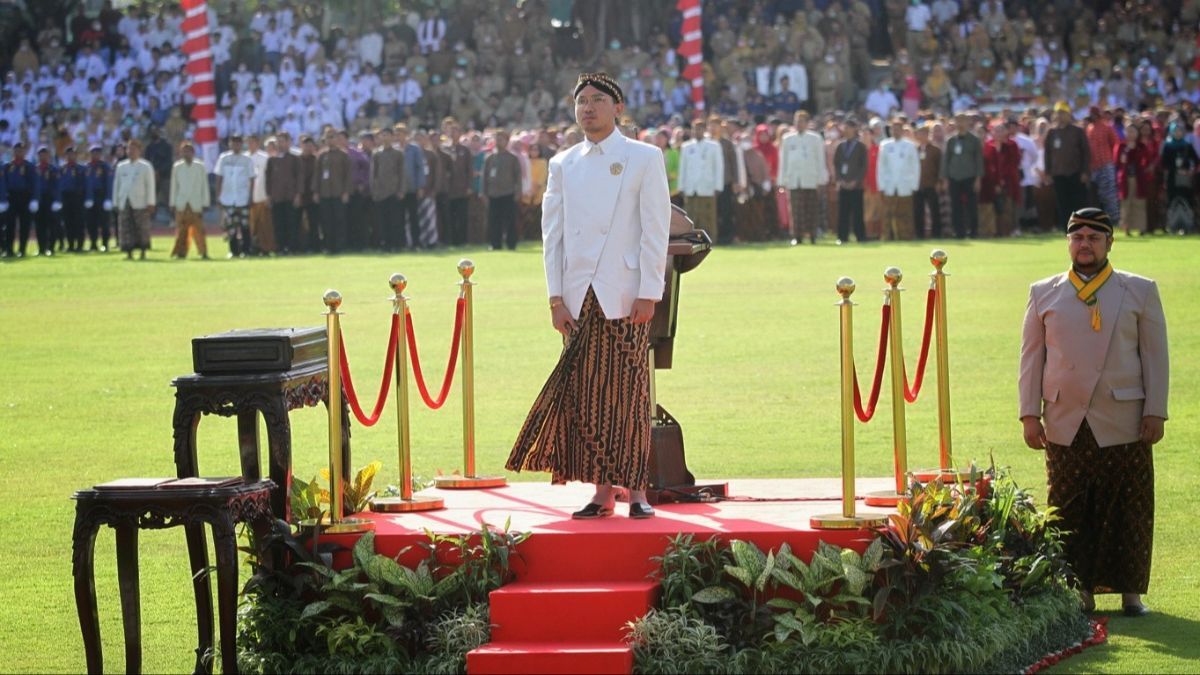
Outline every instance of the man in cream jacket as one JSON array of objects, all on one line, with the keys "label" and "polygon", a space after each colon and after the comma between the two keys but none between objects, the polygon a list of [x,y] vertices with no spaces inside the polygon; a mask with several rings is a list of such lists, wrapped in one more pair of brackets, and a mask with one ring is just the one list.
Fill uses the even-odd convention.
[{"label": "man in cream jacket", "polygon": [[725,168],[724,151],[719,143],[706,135],[707,127],[703,119],[696,119],[691,126],[691,139],[681,146],[678,173],[678,187],[689,215],[699,228],[705,230],[713,241],[718,241],[717,198],[724,188]]},{"label": "man in cream jacket", "polygon": [[624,137],[615,124],[624,109],[624,95],[618,83],[605,73],[582,73],[574,90],[575,113],[586,139],[552,158],[542,206],[544,258],[552,326],[565,336],[563,353],[522,428],[507,465],[509,469],[551,471],[555,483],[578,480],[596,485],[592,501],[572,517],[589,520],[613,515],[616,485],[629,489],[630,518],[653,517],[653,510],[646,502],[651,424],[649,404],[649,323],[663,294],[671,209],[664,159],[658,147]]},{"label": "man in cream jacket", "polygon": [[1139,597],[1148,587],[1153,536],[1153,475],[1152,446],[1162,439],[1167,410],[1169,367],[1165,317],[1155,281],[1113,268],[1107,259],[1113,243],[1112,226],[1105,211],[1090,207],[1073,213],[1067,226],[1071,269],[1032,284],[1024,322],[1019,375],[1020,414],[1027,446],[1046,450],[1050,505],[1057,508],[1066,537],[1066,553],[1083,589],[1085,609],[1095,609],[1092,593],[1121,593],[1125,615],[1140,616],[1148,612]]},{"label": "man in cream jacket", "polygon": [[883,239],[910,240],[915,237],[913,195],[920,185],[920,161],[918,148],[907,136],[907,130],[904,121],[898,118],[891,125],[891,137],[880,144],[877,168],[877,183],[883,200],[884,212]]},{"label": "man in cream jacket", "polygon": [[131,260],[134,249],[141,251],[138,258],[145,259],[146,250],[150,247],[150,230],[151,218],[156,205],[155,178],[152,165],[142,157],[142,142],[133,138],[127,144],[127,158],[118,163],[114,172],[113,204],[117,211],[119,243],[127,258]]},{"label": "man in cream jacket", "polygon": [[794,120],[795,131],[790,132],[783,137],[780,149],[778,183],[788,190],[792,231],[791,245],[795,246],[807,238],[812,244],[816,243],[816,228],[820,215],[819,189],[827,184],[829,179],[824,142],[820,135],[811,130],[809,113],[802,110],[795,113]]}]

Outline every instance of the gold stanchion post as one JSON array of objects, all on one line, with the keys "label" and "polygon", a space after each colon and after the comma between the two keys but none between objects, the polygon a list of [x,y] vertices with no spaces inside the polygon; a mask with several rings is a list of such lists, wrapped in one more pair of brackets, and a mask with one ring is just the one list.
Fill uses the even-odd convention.
[{"label": "gold stanchion post", "polygon": [[902,271],[896,267],[888,267],[883,275],[889,287],[885,291],[886,302],[890,305],[891,316],[888,336],[893,420],[893,452],[895,489],[891,490],[868,493],[863,501],[869,506],[894,506],[907,497],[907,482],[908,478],[905,406],[905,376],[902,334],[901,293],[900,283],[903,277]]},{"label": "gold stanchion post", "polygon": [[371,510],[378,512],[411,512],[433,510],[444,508],[444,500],[436,497],[414,496],[412,490],[411,448],[409,419],[408,380],[407,323],[409,319],[407,311],[407,299],[404,292],[408,283],[404,275],[397,273],[390,276],[389,283],[393,290],[393,313],[399,317],[397,346],[393,363],[396,389],[398,446],[400,470],[400,497],[377,497],[371,501]]},{"label": "gold stanchion post", "polygon": [[930,253],[930,260],[934,269],[930,274],[932,287],[935,293],[934,316],[935,326],[935,350],[937,366],[938,423],[939,437],[939,464],[937,468],[915,471],[913,476],[924,482],[935,480],[939,476],[958,481],[970,480],[972,473],[968,471],[960,471],[954,466],[952,447],[947,327],[946,280],[947,274],[943,271],[949,257],[944,250],[936,249]]},{"label": "gold stanchion post", "polygon": [[871,513],[856,513],[854,450],[854,410],[853,405],[855,372],[853,354],[852,316],[853,304],[850,298],[856,287],[854,281],[846,276],[838,280],[836,287],[843,300],[838,303],[841,329],[840,346],[842,482],[842,513],[818,515],[810,518],[810,526],[816,529],[863,529],[881,526],[885,521],[885,514]]},{"label": "gold stanchion post", "polygon": [[462,278],[460,284],[460,297],[465,303],[461,340],[463,432],[464,475],[441,476],[436,479],[436,487],[446,489],[475,489],[501,487],[506,485],[506,478],[502,476],[476,476],[475,471],[475,426],[473,316],[473,287],[475,283],[470,280],[476,268],[470,259],[463,259],[459,261],[457,269]]},{"label": "gold stanchion post", "polygon": [[330,289],[323,295],[323,301],[326,306],[327,339],[328,395],[329,440],[330,509],[328,522],[318,519],[301,520],[300,527],[308,529],[317,528],[326,533],[360,533],[376,529],[374,521],[360,518],[343,518],[343,467],[342,462],[343,442],[343,407],[340,366],[342,348],[339,309],[343,298],[336,290]]}]

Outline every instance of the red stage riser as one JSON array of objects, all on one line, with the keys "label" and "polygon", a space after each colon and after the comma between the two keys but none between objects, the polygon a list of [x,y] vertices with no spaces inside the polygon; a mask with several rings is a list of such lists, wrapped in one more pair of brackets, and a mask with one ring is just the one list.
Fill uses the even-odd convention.
[{"label": "red stage riser", "polygon": [[[626,623],[645,615],[655,604],[659,595],[654,557],[662,555],[674,535],[691,533],[697,541],[719,536],[724,541],[749,540],[765,552],[788,544],[797,556],[808,562],[821,541],[862,552],[874,536],[870,531],[814,530],[808,526],[809,516],[838,510],[837,500],[784,502],[780,501],[660,505],[657,518],[634,521],[622,515],[594,521],[572,521],[569,513],[588,497],[586,486],[555,487],[521,483],[503,488],[470,492],[428,491],[446,500],[446,510],[407,514],[360,514],[376,521],[376,553],[397,557],[405,566],[414,566],[428,556],[426,528],[443,534],[471,534],[484,522],[499,526],[511,517],[510,531],[531,532],[511,566],[517,580],[490,594],[492,642],[468,654],[468,673],[630,673],[633,666],[632,650],[624,643]],[[797,480],[793,481],[740,481],[732,493],[780,499],[834,494],[838,483],[833,480]],[[326,537],[351,548],[357,534]],[[882,489],[891,484],[891,479],[879,479],[858,489]],[[349,566],[349,550],[335,556],[335,566]],[[619,515],[628,507],[617,505]]]}]

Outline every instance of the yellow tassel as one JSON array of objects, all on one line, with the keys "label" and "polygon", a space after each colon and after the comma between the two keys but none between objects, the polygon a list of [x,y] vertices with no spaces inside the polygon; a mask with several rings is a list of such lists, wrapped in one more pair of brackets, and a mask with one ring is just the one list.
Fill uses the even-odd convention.
[{"label": "yellow tassel", "polygon": [[1101,328],[1101,316],[1098,301],[1092,308],[1091,327],[1096,332],[1100,332]]}]

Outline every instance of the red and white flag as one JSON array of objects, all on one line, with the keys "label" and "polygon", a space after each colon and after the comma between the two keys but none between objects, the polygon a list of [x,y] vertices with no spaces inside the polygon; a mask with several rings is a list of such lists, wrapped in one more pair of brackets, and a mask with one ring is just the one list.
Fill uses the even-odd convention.
[{"label": "red and white flag", "polygon": [[691,83],[693,104],[697,113],[705,111],[705,90],[704,86],[702,42],[703,37],[701,0],[678,0],[677,7],[683,18],[680,44],[677,52],[686,64],[682,72],[683,77]]},{"label": "red and white flag", "polygon": [[219,151],[216,122],[216,101],[213,54],[211,50],[210,31],[213,27],[209,26],[207,0],[180,0],[185,16],[181,29],[185,38],[182,50],[187,57],[186,70],[190,78],[189,94],[196,100],[190,116],[197,123],[193,139],[210,172],[214,167]]}]

